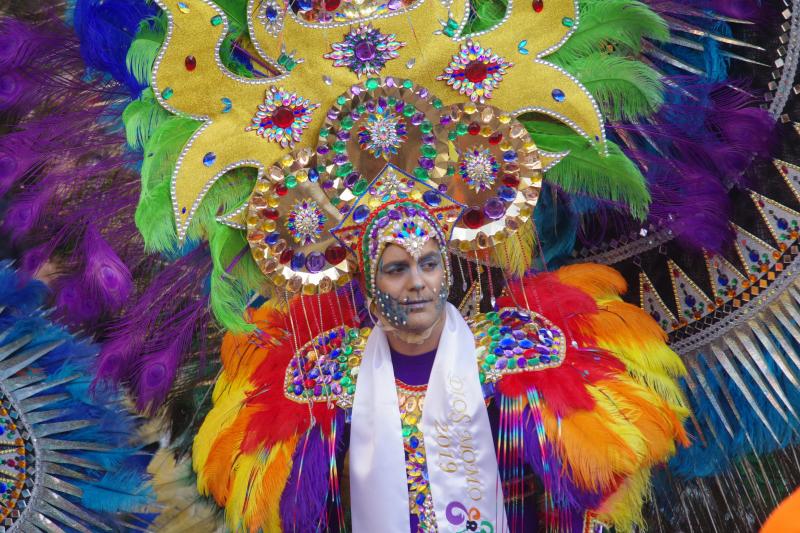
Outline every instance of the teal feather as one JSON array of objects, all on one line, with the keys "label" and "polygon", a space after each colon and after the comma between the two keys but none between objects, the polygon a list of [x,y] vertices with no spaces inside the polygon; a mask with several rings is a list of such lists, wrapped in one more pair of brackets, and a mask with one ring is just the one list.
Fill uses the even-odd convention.
[{"label": "teal feather", "polygon": [[564,125],[544,121],[523,119],[523,123],[540,149],[550,152],[570,152],[561,161],[546,173],[545,178],[568,193],[587,195],[591,197],[625,204],[632,216],[643,220],[646,215],[651,200],[645,178],[634,162],[627,157],[615,143],[608,141],[608,155],[601,154],[596,147]]},{"label": "teal feather", "polygon": [[75,485],[81,488],[83,493],[82,504],[88,508],[101,512],[135,511],[146,507],[154,498],[152,488],[147,485],[148,476],[144,472],[135,470],[123,470],[106,474],[100,479],[92,483],[75,482]]},{"label": "teal feather", "polygon": [[625,120],[634,122],[656,112],[664,102],[664,89],[660,74],[647,65],[637,60],[619,57],[599,52],[577,59],[571,63],[570,70],[593,95],[606,118],[613,121]]}]

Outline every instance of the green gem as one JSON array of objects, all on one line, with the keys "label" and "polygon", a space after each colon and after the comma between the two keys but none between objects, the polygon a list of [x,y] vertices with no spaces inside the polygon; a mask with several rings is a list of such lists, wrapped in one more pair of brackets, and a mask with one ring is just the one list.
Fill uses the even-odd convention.
[{"label": "green gem", "polygon": [[349,376],[345,376],[340,380],[340,384],[345,387],[350,385],[352,382],[351,378]]},{"label": "green gem", "polygon": [[172,97],[174,92],[172,88],[168,87],[163,90],[161,94],[163,99],[167,100]]},{"label": "green gem", "polygon": [[343,119],[340,122],[342,129],[346,130],[350,130],[353,126],[353,121],[351,117],[348,116]]},{"label": "green gem", "polygon": [[355,339],[357,339],[359,334],[358,330],[354,329],[349,330],[349,334],[350,338]]},{"label": "green gem", "polygon": [[479,379],[481,383],[485,383],[486,379],[485,373],[483,372],[479,372]]},{"label": "green gem", "polygon": [[332,146],[333,151],[337,153],[344,153],[346,150],[346,144],[342,141],[336,141]]},{"label": "green gem", "polygon": [[336,103],[341,106],[342,106],[347,102],[347,98],[343,95],[341,95],[337,98]]},{"label": "green gem", "polygon": [[437,151],[433,146],[429,145],[424,145],[421,150],[422,155],[429,158],[433,158],[437,156]]},{"label": "green gem", "polygon": [[340,198],[336,197],[332,198],[331,197],[330,201],[332,205],[337,206],[340,204],[341,200]]},{"label": "green gem", "polygon": [[359,104],[361,105],[357,106],[356,110],[359,114],[363,114],[366,110],[366,108],[364,104]]},{"label": "green gem", "polygon": [[352,190],[353,194],[357,195],[357,196],[362,194],[367,190],[368,183],[365,178],[361,178],[353,185]]},{"label": "green gem", "polygon": [[316,168],[319,174],[323,175],[326,173],[326,169],[324,165],[320,165]]},{"label": "green gem", "polygon": [[355,386],[354,386],[350,385],[352,386],[346,387],[346,390],[349,395],[353,395],[355,391]]},{"label": "green gem", "polygon": [[499,333],[499,328],[495,325],[488,328],[487,333],[489,336],[493,337],[497,334]]},{"label": "green gem", "polygon": [[353,350],[352,346],[346,346],[343,350],[344,354],[349,356],[350,355],[352,354]]},{"label": "green gem", "polygon": [[295,176],[293,175],[289,175],[291,176],[287,176],[284,182],[285,186],[290,189],[295,187],[297,184],[297,180]]},{"label": "green gem", "polygon": [[365,85],[367,89],[372,90],[376,89],[378,88],[380,84],[378,79],[376,78],[370,78],[366,81]]},{"label": "green gem", "polygon": [[458,136],[455,131],[450,131],[448,134],[448,138],[450,141],[454,141],[456,140]]},{"label": "green gem", "polygon": [[443,33],[447,36],[452,38],[455,34],[455,30],[451,29],[448,27],[447,27],[443,29]]},{"label": "green gem", "polygon": [[[489,311],[491,312],[486,313],[485,318],[490,321],[494,322],[499,318],[498,313],[494,311]],[[491,327],[490,330],[491,332]]]},{"label": "green gem", "polygon": [[490,365],[495,363],[497,359],[496,355],[492,354],[488,354],[485,359],[486,363],[490,364]]},{"label": "green gem", "polygon": [[539,362],[538,358],[531,358],[527,359],[527,365],[530,366],[535,366],[539,364]]},{"label": "green gem", "polygon": [[413,82],[410,80],[405,80],[402,82],[402,86],[407,89],[411,89],[413,86]]},{"label": "green gem", "polygon": [[562,20],[562,24],[566,27],[570,28],[574,26],[574,19],[573,19],[569,17],[564,17]]},{"label": "green gem", "polygon": [[452,18],[448,18],[447,25],[448,28],[457,29],[458,27],[458,22]]},{"label": "green gem", "polygon": [[553,355],[555,356],[551,356],[551,362],[558,362],[560,361],[560,357]]},{"label": "green gem", "polygon": [[435,109],[441,109],[443,105],[443,103],[440,99],[436,98],[435,97],[432,101],[432,104]]},{"label": "green gem", "polygon": [[420,124],[420,129],[423,133],[427,133],[426,134],[431,132],[433,128],[432,124],[428,121],[426,120]]},{"label": "green gem", "polygon": [[393,106],[395,105],[397,101],[395,97],[389,97],[387,100],[387,105],[389,106]]},{"label": "green gem", "polygon": [[322,128],[319,133],[319,137],[322,138],[326,137],[328,136],[330,132],[328,128]]},{"label": "green gem", "polygon": [[429,176],[428,171],[421,167],[416,167],[414,170],[414,176],[418,179],[422,181],[428,180]]},{"label": "green gem", "polygon": [[517,367],[517,363],[515,359],[511,358],[508,359],[507,368],[510,369],[514,369]]},{"label": "green gem", "polygon": [[293,389],[293,387],[289,386],[291,387],[287,387],[286,392],[287,394],[292,395],[294,394]]},{"label": "green gem", "polygon": [[448,165],[447,169],[446,170],[446,174],[447,176],[451,176],[455,174],[455,167],[452,165]]},{"label": "green gem", "polygon": [[481,365],[481,368],[486,371],[490,370],[490,365],[485,362]]},{"label": "green gem", "polygon": [[340,356],[336,359],[341,363],[346,363],[347,361],[347,357],[343,355],[341,356]]},{"label": "green gem", "polygon": [[412,434],[413,430],[412,426],[403,426],[402,431],[404,437],[406,438],[410,436]]},{"label": "green gem", "polygon": [[336,172],[336,176],[343,177],[350,173],[352,169],[352,165],[351,163],[347,163],[337,168]]},{"label": "green gem", "polygon": [[403,110],[403,115],[406,117],[410,117],[416,113],[416,108],[410,104],[406,104]]},{"label": "green gem", "polygon": [[214,15],[210,20],[210,22],[212,26],[216,26],[220,25],[223,21],[222,17],[219,15]]},{"label": "green gem", "polygon": [[314,392],[310,389],[307,389],[303,391],[303,396],[310,397],[313,393]]},{"label": "green gem", "polygon": [[458,136],[462,136],[467,133],[468,129],[468,128],[467,124],[459,123],[456,127],[456,133]]}]

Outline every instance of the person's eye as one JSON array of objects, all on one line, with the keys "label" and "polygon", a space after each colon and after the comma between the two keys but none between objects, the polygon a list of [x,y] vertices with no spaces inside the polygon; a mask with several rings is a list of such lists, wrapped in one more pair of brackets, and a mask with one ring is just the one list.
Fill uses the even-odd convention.
[{"label": "person's eye", "polygon": [[430,260],[422,263],[422,267],[424,270],[431,271],[435,269],[439,266],[439,262],[435,260]]},{"label": "person's eye", "polygon": [[401,265],[392,265],[385,269],[384,273],[388,275],[396,275],[401,273],[405,271],[405,266]]}]

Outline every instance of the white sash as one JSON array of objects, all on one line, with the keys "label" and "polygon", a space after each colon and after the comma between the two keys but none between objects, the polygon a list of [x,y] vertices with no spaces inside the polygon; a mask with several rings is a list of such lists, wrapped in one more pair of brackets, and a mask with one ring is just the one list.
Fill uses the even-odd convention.
[{"label": "white sash", "polygon": [[[508,531],[492,433],[479,379],[473,334],[455,306],[447,304],[446,319],[427,389],[421,424],[426,451],[431,491],[439,532],[464,531],[470,521],[487,532],[504,533]],[[376,531],[391,533],[408,533],[410,529],[409,506],[405,460],[399,408],[389,348],[385,333],[376,326],[367,341],[358,376],[352,414],[350,448],[350,482],[352,525],[354,533],[369,533]]]}]

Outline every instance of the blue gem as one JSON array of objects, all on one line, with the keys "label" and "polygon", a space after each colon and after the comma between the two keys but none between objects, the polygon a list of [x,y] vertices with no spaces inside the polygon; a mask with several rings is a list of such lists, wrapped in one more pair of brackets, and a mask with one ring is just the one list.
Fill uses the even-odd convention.
[{"label": "blue gem", "polygon": [[224,97],[220,99],[223,105],[222,113],[229,113],[232,108],[232,102],[230,98]]},{"label": "blue gem", "polygon": [[562,102],[566,99],[566,95],[565,94],[562,90],[558,89],[554,89],[551,94],[553,99],[557,102]]},{"label": "blue gem", "polygon": [[722,286],[727,286],[729,282],[729,280],[728,276],[724,274],[720,274],[718,277],[718,283]]},{"label": "blue gem", "polygon": [[275,245],[278,241],[280,239],[280,235],[278,232],[275,232],[271,233],[265,237],[265,242],[270,245]]},{"label": "blue gem", "polygon": [[501,348],[505,349],[509,349],[514,347],[518,344],[516,342],[513,338],[503,338],[500,342],[499,344]]},{"label": "blue gem", "polygon": [[319,171],[315,168],[313,168],[308,171],[308,175],[309,181],[313,182],[317,182],[320,176]]},{"label": "blue gem", "polygon": [[422,492],[418,494],[416,498],[416,503],[419,505],[423,505],[425,501],[426,497],[424,493]]},{"label": "blue gem", "polygon": [[750,251],[749,254],[749,258],[751,262],[755,262],[754,263],[759,261],[759,256],[757,252],[755,251]]},{"label": "blue gem", "polygon": [[337,348],[333,350],[330,355],[331,358],[335,358],[341,355],[341,350],[338,348]]},{"label": "blue gem", "polygon": [[778,218],[777,222],[779,229],[784,230],[788,229],[788,221],[784,218]]},{"label": "blue gem", "polygon": [[317,379],[319,376],[319,370],[316,368],[315,368],[311,370],[308,375],[310,379]]},{"label": "blue gem", "polygon": [[409,441],[411,448],[416,449],[419,445],[419,441],[418,437],[414,436],[412,436],[409,440]]},{"label": "blue gem", "polygon": [[514,200],[517,195],[517,191],[504,185],[498,189],[498,195],[503,201],[510,202]]},{"label": "blue gem", "polygon": [[278,11],[275,6],[270,5],[266,7],[265,13],[266,17],[269,21],[273,22],[277,19],[278,15]]},{"label": "blue gem", "polygon": [[342,379],[343,375],[343,373],[339,371],[338,371],[334,373],[333,378],[334,380],[338,381]]},{"label": "blue gem", "polygon": [[304,390],[302,386],[300,385],[295,385],[294,390],[295,395],[302,395],[302,394]]},{"label": "blue gem", "polygon": [[370,214],[370,210],[368,206],[362,204],[355,209],[353,213],[353,221],[357,224],[363,223]]},{"label": "blue gem", "polygon": [[441,196],[437,192],[432,190],[427,190],[423,195],[423,200],[429,205],[433,207],[438,206],[441,202]]},{"label": "blue gem", "polygon": [[527,339],[524,339],[519,342],[519,346],[524,349],[528,349],[533,348],[534,344],[531,340]]},{"label": "blue gem", "polygon": [[298,270],[302,269],[305,265],[305,255],[301,252],[296,252],[293,256],[291,260],[291,268],[294,270]]},{"label": "blue gem", "polygon": [[515,151],[511,150],[504,152],[503,157],[504,161],[509,162],[511,162],[517,159],[517,155]]},{"label": "blue gem", "polygon": [[208,167],[209,167],[214,164],[214,163],[216,159],[216,154],[213,152],[207,152],[203,158],[203,164]]},{"label": "blue gem", "polygon": [[545,355],[541,355],[540,358],[540,362],[546,364],[550,362],[550,357]]},{"label": "blue gem", "polygon": [[298,0],[297,4],[300,11],[306,11],[310,10],[313,6],[313,4],[311,0]]},{"label": "blue gem", "polygon": [[696,299],[691,295],[687,295],[685,298],[684,302],[690,307],[694,307],[696,303]]}]

